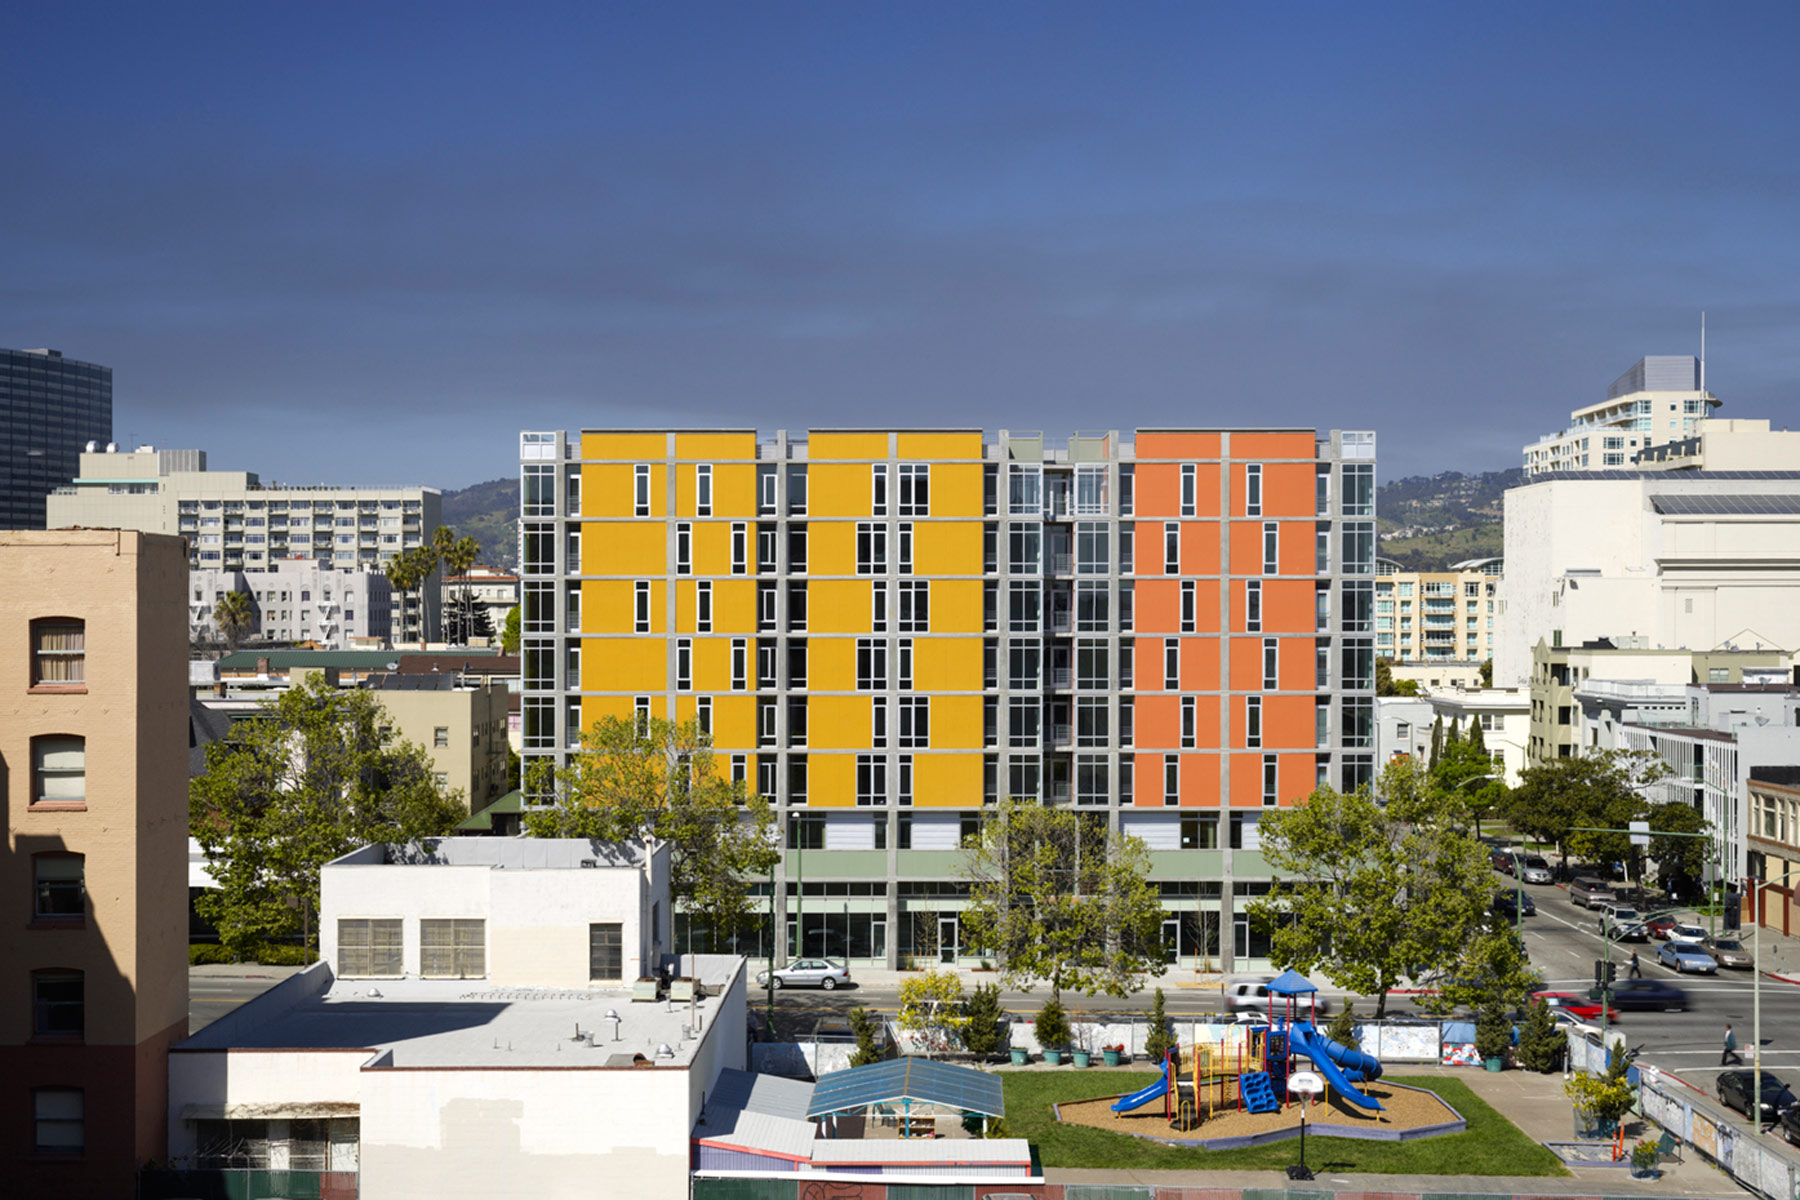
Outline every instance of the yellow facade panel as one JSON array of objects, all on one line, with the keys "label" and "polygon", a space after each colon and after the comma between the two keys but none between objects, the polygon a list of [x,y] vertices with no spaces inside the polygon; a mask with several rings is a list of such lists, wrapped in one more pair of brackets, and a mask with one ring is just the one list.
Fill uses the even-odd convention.
[{"label": "yellow facade panel", "polygon": [[581,662],[582,691],[643,693],[664,691],[668,685],[669,658],[666,638],[652,636],[588,638],[584,640]]},{"label": "yellow facade panel", "polygon": [[913,770],[913,807],[979,807],[983,804],[982,754],[919,754],[915,756]]},{"label": "yellow facade panel", "polygon": [[590,464],[582,466],[582,513],[587,516],[616,517],[632,518],[635,513],[634,464],[626,463]]},{"label": "yellow facade panel", "polygon": [[755,433],[749,432],[706,433],[679,432],[675,435],[676,457],[685,462],[711,462],[723,460],[755,460],[758,452]]},{"label": "yellow facade panel", "polygon": [[808,682],[810,691],[854,691],[856,682],[855,639],[850,637],[813,637],[808,640]]},{"label": "yellow facade panel", "polygon": [[935,633],[983,633],[983,582],[978,579],[939,579],[931,582],[930,593],[930,630]]},{"label": "yellow facade panel", "polygon": [[808,462],[832,459],[886,460],[889,456],[889,433],[881,431],[869,432],[836,432],[830,433],[808,432]]},{"label": "yellow facade panel", "polygon": [[736,519],[751,519],[757,514],[756,485],[756,465],[752,463],[717,464],[714,469],[713,516]]},{"label": "yellow facade panel", "polygon": [[914,527],[913,562],[915,575],[981,575],[983,571],[983,526],[981,522],[932,522],[917,522]]},{"label": "yellow facade panel", "polygon": [[931,712],[930,741],[933,748],[957,750],[981,750],[983,746],[983,697],[976,695],[938,695],[930,700]]},{"label": "yellow facade panel", "polygon": [[930,512],[933,516],[981,518],[984,514],[984,491],[983,468],[982,463],[936,463],[931,466],[930,489]]},{"label": "yellow facade panel", "polygon": [[903,460],[982,459],[984,455],[983,434],[979,431],[966,432],[901,432],[898,436],[898,457]]},{"label": "yellow facade panel", "polygon": [[693,689],[698,692],[728,692],[731,686],[730,665],[730,639],[721,637],[700,636],[693,639]]},{"label": "yellow facade panel", "polygon": [[612,634],[629,634],[635,630],[635,609],[634,580],[585,580],[581,586],[582,624],[584,632]]},{"label": "yellow facade panel", "polygon": [[[756,707],[755,696],[743,693],[715,696],[713,703],[713,726],[712,745],[721,752],[739,752],[755,748],[756,743],[755,722]],[[728,775],[728,763],[722,762],[716,765],[721,775]]]},{"label": "yellow facade panel", "polygon": [[585,459],[639,461],[664,460],[668,457],[667,434],[658,432],[585,432],[581,440],[581,457]]},{"label": "yellow facade panel", "polygon": [[822,750],[868,750],[871,742],[871,698],[865,695],[816,695],[809,697],[807,717],[809,748]]},{"label": "yellow facade panel", "polygon": [[666,575],[668,568],[668,531],[665,521],[648,521],[592,523],[584,525],[581,541],[582,574],[642,577]]},{"label": "yellow facade panel", "polygon": [[746,635],[756,632],[756,583],[747,577],[713,581],[713,629],[715,633]]},{"label": "yellow facade panel", "polygon": [[[693,572],[702,576],[730,574],[731,525],[728,521],[693,521]],[[750,551],[750,544],[755,532],[746,528],[746,565]]]},{"label": "yellow facade panel", "polygon": [[858,579],[811,580],[808,585],[808,623],[810,632],[829,634],[853,634],[870,632],[872,582]]},{"label": "yellow facade panel", "polygon": [[581,727],[584,732],[592,729],[595,724],[607,718],[632,718],[634,711],[632,696],[584,696],[581,701]]},{"label": "yellow facade panel", "polygon": [[808,512],[811,517],[868,518],[872,510],[872,494],[871,467],[865,463],[810,462],[808,469]]},{"label": "yellow facade panel", "polygon": [[807,761],[807,808],[854,807],[856,803],[855,782],[855,755],[846,753],[834,754],[811,754]]},{"label": "yellow facade panel", "polygon": [[[982,638],[966,638],[920,637],[914,640],[913,663],[913,691],[920,692],[961,691],[981,691],[983,684]],[[851,665],[854,670],[853,654]]]},{"label": "yellow facade panel", "polygon": [[856,527],[854,522],[842,520],[814,520],[807,524],[807,564],[809,576],[839,576],[856,574]]}]

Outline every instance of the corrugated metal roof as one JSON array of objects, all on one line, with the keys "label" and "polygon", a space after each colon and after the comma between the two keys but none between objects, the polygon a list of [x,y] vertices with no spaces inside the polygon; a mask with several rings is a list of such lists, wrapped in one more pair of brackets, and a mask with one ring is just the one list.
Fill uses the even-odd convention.
[{"label": "corrugated metal roof", "polygon": [[812,1117],[904,1101],[934,1105],[993,1116],[1004,1116],[1003,1086],[996,1077],[974,1069],[914,1056],[908,1056],[828,1074],[818,1081],[806,1116]]},{"label": "corrugated metal roof", "polygon": [[798,1161],[809,1161],[815,1144],[815,1128],[811,1122],[734,1108],[716,1109],[709,1103],[704,1124],[695,1124],[693,1138],[705,1144],[775,1155]]},{"label": "corrugated metal roof", "polygon": [[941,1167],[1003,1164],[1029,1167],[1031,1160],[1029,1142],[1021,1138],[985,1139],[919,1139],[819,1139],[813,1145],[812,1160],[815,1165],[848,1164],[874,1165],[883,1164],[907,1165],[928,1164]]},{"label": "corrugated metal roof", "polygon": [[814,1089],[813,1083],[767,1074],[729,1069],[721,1071],[707,1102],[708,1112],[714,1107],[739,1109],[805,1121]]}]

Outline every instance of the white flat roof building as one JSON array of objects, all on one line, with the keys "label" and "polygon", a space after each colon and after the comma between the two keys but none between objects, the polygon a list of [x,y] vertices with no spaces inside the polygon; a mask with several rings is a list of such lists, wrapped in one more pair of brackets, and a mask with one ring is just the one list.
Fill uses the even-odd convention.
[{"label": "white flat roof building", "polygon": [[1721,402],[1704,389],[1704,364],[1695,356],[1649,356],[1641,359],[1609,386],[1606,400],[1571,410],[1568,426],[1522,448],[1527,476],[1574,470],[1601,470],[1627,467],[1641,450],[1688,437]]}]

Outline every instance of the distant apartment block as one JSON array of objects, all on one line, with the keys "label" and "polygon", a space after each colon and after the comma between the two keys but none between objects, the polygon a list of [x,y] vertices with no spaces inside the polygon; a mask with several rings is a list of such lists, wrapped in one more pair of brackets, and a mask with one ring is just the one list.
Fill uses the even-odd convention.
[{"label": "distant apartment block", "polygon": [[0,1102],[0,1161],[8,1193],[20,1196],[132,1196],[138,1163],[165,1155],[167,1049],[187,1032],[187,714],[183,596],[187,567],[179,538],[95,530],[0,533],[0,686],[8,716],[0,730],[0,761],[6,765],[7,854],[0,861],[0,888],[10,909],[0,928]]},{"label": "distant apartment block", "polygon": [[1659,445],[1686,440],[1721,402],[1704,389],[1702,363],[1695,356],[1650,356],[1641,359],[1609,386],[1606,400],[1570,411],[1569,426],[1523,447],[1525,473],[1533,477],[1554,472],[1600,470],[1629,467],[1638,453]]},{"label": "distant apartment block", "polygon": [[1800,461],[1800,431],[1774,430],[1767,419],[1705,419],[1695,423],[1691,436],[1638,451],[1632,465],[1644,470],[1684,471],[1688,470],[1729,471],[1790,470]]},{"label": "distant apartment block", "polygon": [[487,567],[474,567],[467,574],[447,577],[442,580],[441,610],[448,615],[464,604],[486,615],[496,640],[500,637],[508,614],[519,602],[519,576],[513,572]]},{"label": "distant apartment block", "polygon": [[1377,655],[1397,664],[1465,662],[1478,663],[1492,657],[1497,585],[1503,564],[1501,559],[1470,560],[1440,572],[1409,571],[1389,560],[1377,559],[1375,631]]},{"label": "distant apartment block", "polygon": [[1800,646],[1800,606],[1792,602],[1800,586],[1800,471],[1666,471],[1616,470],[1551,474],[1505,492],[1505,576],[1500,586],[1494,684],[1520,687],[1529,680],[1533,647],[1541,639],[1556,648],[1606,638],[1663,650],[1794,649]]},{"label": "distant apartment block", "polygon": [[112,368],[65,358],[60,351],[50,349],[0,350],[0,529],[42,529],[46,520],[46,498],[53,489],[69,484],[76,477],[81,449],[89,443],[106,444],[112,437]]},{"label": "distant apartment block", "polygon": [[189,582],[189,637],[198,642],[223,640],[213,614],[217,605],[228,592],[241,591],[251,596],[253,623],[244,641],[316,642],[322,649],[349,649],[359,645],[385,645],[392,637],[392,589],[385,574],[377,570],[338,570],[310,557],[271,560],[264,571],[191,568]]},{"label": "distant apartment block", "polygon": [[734,774],[776,804],[789,853],[768,896],[787,954],[821,949],[866,963],[979,960],[958,927],[957,846],[1006,795],[1079,806],[1151,845],[1174,950],[1184,961],[1242,963],[1267,957],[1242,903],[1269,886],[1255,827],[1260,814],[1328,784],[1352,789],[1374,773],[1374,434],[1297,429],[1158,429],[1075,435],[1056,447],[1039,435],[966,429],[824,429],[760,439],[754,430],[593,430],[522,435],[523,745],[526,758],[565,761],[583,728],[603,717],[648,714],[701,724]]},{"label": "distant apartment block", "polygon": [[[417,486],[369,488],[265,484],[252,472],[208,470],[203,450],[160,451],[147,445],[132,452],[83,453],[74,483],[53,493],[48,504],[48,526],[123,528],[179,535],[187,539],[190,566],[200,571],[267,572],[285,559],[305,558],[337,570],[378,571],[400,551],[428,544],[441,520],[441,494],[437,489]],[[391,626],[396,637],[409,642],[436,635],[439,591],[434,576],[424,588],[391,594]]]}]

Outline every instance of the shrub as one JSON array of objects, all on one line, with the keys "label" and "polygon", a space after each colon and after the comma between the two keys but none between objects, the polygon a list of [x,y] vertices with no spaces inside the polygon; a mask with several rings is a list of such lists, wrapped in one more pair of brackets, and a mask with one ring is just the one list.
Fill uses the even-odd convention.
[{"label": "shrub", "polygon": [[281,944],[270,944],[266,943],[256,948],[254,956],[256,962],[266,965],[278,965],[307,966],[318,960],[318,953],[306,947]]},{"label": "shrub", "polygon": [[190,944],[189,953],[190,965],[220,964],[236,962],[235,957],[221,945],[214,943]]},{"label": "shrub", "polygon": [[1000,1053],[1006,1041],[1006,1030],[998,985],[977,985],[964,1004],[965,1023],[962,1032],[962,1038],[965,1048],[979,1059]]},{"label": "shrub", "polygon": [[1533,1000],[1527,1004],[1524,1024],[1520,1034],[1517,1057],[1521,1066],[1529,1070],[1541,1073],[1551,1073],[1559,1067],[1566,1040],[1565,1036],[1556,1023],[1551,1008],[1541,1001]]},{"label": "shrub", "polygon": [[1036,1035],[1041,1048],[1047,1050],[1061,1050],[1068,1046],[1071,1036],[1071,1029],[1064,1009],[1058,1000],[1053,998],[1045,1003],[1039,1012],[1036,1023]]},{"label": "shrub", "polygon": [[1475,1044],[1477,1054],[1485,1060],[1503,1059],[1512,1046],[1512,1027],[1503,1008],[1491,1002],[1482,1006],[1477,1015]]},{"label": "shrub", "polygon": [[850,1067],[863,1066],[882,1061],[883,1055],[876,1042],[879,1031],[879,1025],[875,1017],[859,1004],[849,1014],[850,1026],[856,1042],[856,1049],[849,1062]]},{"label": "shrub", "polygon": [[1616,1122],[1629,1112],[1634,1102],[1634,1091],[1623,1076],[1595,1075],[1585,1071],[1577,1071],[1565,1084],[1565,1092],[1577,1113],[1592,1120],[1607,1122]]},{"label": "shrub", "polygon": [[1641,1171],[1655,1169],[1660,1155],[1657,1143],[1646,1139],[1637,1141],[1630,1152],[1630,1162],[1632,1167]]},{"label": "shrub", "polygon": [[1359,1048],[1355,1030],[1354,1003],[1346,998],[1343,1008],[1329,1023],[1325,1032],[1327,1039],[1352,1049]]},{"label": "shrub", "polygon": [[1145,1040],[1145,1054],[1150,1061],[1160,1066],[1166,1052],[1174,1047],[1175,1041],[1169,1033],[1164,991],[1159,987],[1154,990],[1152,1009],[1148,1017],[1149,1025]]}]

